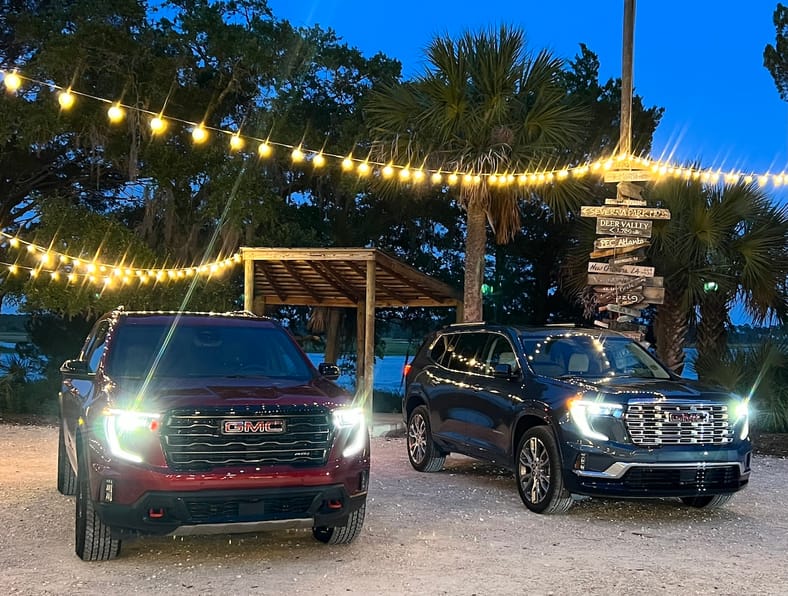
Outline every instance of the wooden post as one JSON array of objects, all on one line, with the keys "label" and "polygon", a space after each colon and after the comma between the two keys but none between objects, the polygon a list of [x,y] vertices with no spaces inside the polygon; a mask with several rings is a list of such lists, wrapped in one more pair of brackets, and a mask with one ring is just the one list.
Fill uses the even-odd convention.
[{"label": "wooden post", "polygon": [[248,312],[254,312],[254,259],[244,253],[242,248],[242,253],[244,260],[244,310]]},{"label": "wooden post", "polygon": [[635,4],[635,0],[624,0],[624,20],[622,66],[621,111],[619,153],[629,155],[631,151],[631,140],[633,89],[633,59]]},{"label": "wooden post", "polygon": [[364,363],[364,397],[369,402],[364,404],[371,416],[372,408],[373,389],[374,379],[374,349],[375,327],[376,283],[376,260],[373,258],[367,261],[366,281],[365,320]]},{"label": "wooden post", "polygon": [[356,328],[357,332],[356,343],[356,376],[357,380],[356,387],[357,393],[363,389],[365,376],[365,334],[366,312],[366,302],[357,304],[357,321]]}]

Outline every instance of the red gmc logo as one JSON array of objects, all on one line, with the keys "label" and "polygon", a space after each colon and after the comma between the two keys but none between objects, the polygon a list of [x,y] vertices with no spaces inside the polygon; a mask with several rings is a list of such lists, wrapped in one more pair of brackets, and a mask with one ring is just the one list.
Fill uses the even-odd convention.
[{"label": "red gmc logo", "polygon": [[270,433],[272,434],[285,432],[285,421],[281,419],[275,419],[271,420],[223,420],[221,428],[223,434],[263,434]]}]

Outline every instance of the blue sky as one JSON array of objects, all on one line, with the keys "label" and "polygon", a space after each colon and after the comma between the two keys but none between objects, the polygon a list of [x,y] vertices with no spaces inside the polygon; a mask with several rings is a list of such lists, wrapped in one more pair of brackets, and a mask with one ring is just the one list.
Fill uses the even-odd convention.
[{"label": "blue sky", "polygon": [[[642,0],[636,4],[634,58],[634,86],[648,106],[657,105],[666,109],[655,138],[653,156],[678,161],[699,160],[703,166],[757,173],[778,173],[788,168],[788,105],[780,99],[770,74],[763,66],[763,48],[776,40],[772,17],[778,1]],[[368,56],[380,51],[401,61],[406,77],[423,70],[423,49],[435,35],[447,33],[451,35],[505,23],[523,27],[532,49],[548,48],[561,58],[573,58],[583,42],[600,57],[600,78],[620,77],[624,0],[549,1],[405,0],[382,2],[355,0],[268,0],[276,17],[289,20],[293,25],[332,27],[342,39]]]}]

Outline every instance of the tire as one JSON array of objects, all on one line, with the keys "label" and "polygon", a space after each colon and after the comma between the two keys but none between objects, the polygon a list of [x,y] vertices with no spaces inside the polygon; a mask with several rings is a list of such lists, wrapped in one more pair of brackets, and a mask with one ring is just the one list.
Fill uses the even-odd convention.
[{"label": "tire", "polygon": [[440,452],[433,440],[429,420],[429,410],[424,406],[417,406],[409,416],[407,426],[407,447],[409,460],[414,469],[424,472],[436,472],[442,469],[447,455]]},{"label": "tire", "polygon": [[75,552],[84,561],[104,561],[113,559],[119,555],[122,541],[112,538],[110,527],[102,522],[95,510],[90,493],[87,467],[82,454],[78,454],[78,466],[76,499],[75,534]]},{"label": "tire", "polygon": [[316,540],[326,544],[348,544],[354,540],[360,533],[362,529],[365,516],[366,502],[359,509],[351,513],[348,517],[347,523],[343,526],[331,527],[313,527],[313,535]]},{"label": "tire", "polygon": [[68,496],[72,496],[76,494],[77,485],[76,481],[77,477],[76,474],[72,468],[66,452],[63,426],[61,421],[59,432],[59,437],[57,461],[58,470],[57,471],[57,490],[62,494]]},{"label": "tire", "polygon": [[718,495],[687,497],[681,497],[681,502],[684,504],[694,508],[713,509],[720,507],[724,505],[733,498],[734,494],[720,494]]},{"label": "tire", "polygon": [[565,490],[562,473],[560,453],[554,436],[548,427],[538,426],[526,431],[518,443],[516,466],[516,481],[521,498],[526,507],[533,512],[545,514],[558,514],[567,512],[573,501],[571,495]]}]

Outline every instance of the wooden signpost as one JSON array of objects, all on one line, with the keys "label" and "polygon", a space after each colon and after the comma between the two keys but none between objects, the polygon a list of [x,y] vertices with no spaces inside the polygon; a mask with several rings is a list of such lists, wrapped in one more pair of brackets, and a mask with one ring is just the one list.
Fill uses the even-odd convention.
[{"label": "wooden signpost", "polygon": [[596,223],[596,233],[615,236],[651,238],[652,233],[652,221],[646,220],[599,217]]},{"label": "wooden signpost", "polygon": [[658,208],[623,206],[581,206],[581,217],[629,218],[634,219],[653,219],[670,220],[670,210]]},{"label": "wooden signpost", "polygon": [[642,186],[635,183],[651,180],[651,171],[633,165],[630,169],[611,170],[604,173],[604,181],[618,183],[616,198],[606,199],[603,205],[581,206],[581,217],[596,217],[596,232],[598,237],[594,243],[594,249],[589,255],[591,259],[606,259],[606,262],[590,260],[588,264],[588,285],[592,286],[598,311],[611,313],[611,317],[593,321],[598,326],[623,331],[639,338],[645,329],[634,322],[650,304],[663,304],[665,295],[664,278],[655,276],[655,267],[635,265],[646,258],[645,249],[649,246],[653,228],[653,220],[668,220],[672,217],[668,209],[648,206],[641,194]]},{"label": "wooden signpost", "polygon": [[650,244],[648,240],[643,238],[613,237],[602,237],[594,241],[594,248],[598,250],[617,248],[623,248],[632,247],[637,248],[646,247]]}]

